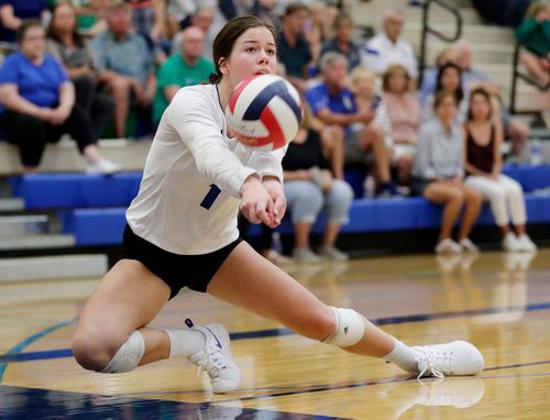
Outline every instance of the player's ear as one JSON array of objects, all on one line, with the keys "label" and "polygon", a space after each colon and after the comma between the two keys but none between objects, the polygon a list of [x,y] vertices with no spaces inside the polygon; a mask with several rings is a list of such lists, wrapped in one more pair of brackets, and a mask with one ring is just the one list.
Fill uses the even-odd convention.
[{"label": "player's ear", "polygon": [[229,70],[226,58],[225,57],[221,57],[218,62],[218,66],[220,70],[220,71],[223,75],[227,75],[229,72]]}]

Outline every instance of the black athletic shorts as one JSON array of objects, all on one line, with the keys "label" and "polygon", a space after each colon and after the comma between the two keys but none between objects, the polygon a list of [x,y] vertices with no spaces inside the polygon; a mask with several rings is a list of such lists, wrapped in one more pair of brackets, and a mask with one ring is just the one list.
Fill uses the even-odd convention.
[{"label": "black athletic shorts", "polygon": [[242,239],[240,238],[220,249],[211,253],[195,255],[179,255],[164,250],[138,236],[126,225],[123,237],[122,258],[137,260],[147,267],[151,272],[163,280],[171,289],[170,299],[177,295],[181,288],[186,287],[199,292],[206,292],[209,283],[225,260]]}]

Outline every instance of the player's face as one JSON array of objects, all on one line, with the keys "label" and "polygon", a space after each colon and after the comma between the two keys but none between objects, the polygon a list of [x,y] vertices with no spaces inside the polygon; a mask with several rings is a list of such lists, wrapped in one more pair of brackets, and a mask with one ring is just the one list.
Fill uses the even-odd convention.
[{"label": "player's face", "polygon": [[234,45],[233,50],[229,58],[223,61],[220,67],[223,74],[228,77],[234,86],[244,79],[256,74],[276,74],[277,68],[277,54],[276,45],[272,34],[266,27],[257,27],[246,30],[237,40]]}]

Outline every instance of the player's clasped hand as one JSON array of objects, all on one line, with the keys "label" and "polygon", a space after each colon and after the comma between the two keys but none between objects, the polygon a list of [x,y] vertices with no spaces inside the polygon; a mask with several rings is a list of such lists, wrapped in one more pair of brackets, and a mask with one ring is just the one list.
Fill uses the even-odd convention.
[{"label": "player's clasped hand", "polygon": [[283,197],[283,203],[277,193],[274,199],[266,187],[256,178],[251,176],[246,179],[241,188],[241,197],[242,197],[240,209],[244,216],[252,223],[258,224],[263,223],[272,228],[278,226],[282,217],[281,212],[284,216],[284,209],[286,205]]}]

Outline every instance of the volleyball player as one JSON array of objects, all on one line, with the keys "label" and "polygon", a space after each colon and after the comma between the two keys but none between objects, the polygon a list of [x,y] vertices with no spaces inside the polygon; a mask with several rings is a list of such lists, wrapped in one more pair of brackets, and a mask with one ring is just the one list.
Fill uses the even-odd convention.
[{"label": "volleyball player", "polygon": [[229,138],[223,110],[236,83],[254,74],[276,73],[277,63],[274,30],[270,24],[254,16],[243,16],[228,22],[216,37],[213,51],[218,79],[214,84],[182,88],[177,94],[163,115],[146,162],[140,190],[128,209],[123,244],[124,257],[105,275],[83,309],[72,346],[77,361],[85,368],[104,373],[128,372],[141,365],[172,357],[188,358],[207,372],[214,392],[227,392],[239,388],[241,371],[231,357],[228,333],[222,325],[214,324],[167,331],[146,326],[182,287],[204,292],[287,326],[298,334],[360,354],[382,358],[396,364],[406,371],[419,375],[477,374],[483,367],[483,356],[473,345],[462,341],[425,347],[409,347],[378,328],[354,310],[327,306],[300,284],[254,251],[246,242],[240,240],[237,228],[237,215],[240,210],[251,222],[276,227],[284,216],[286,204],[283,191],[281,161],[284,151],[262,152],[241,144],[248,139]]}]

